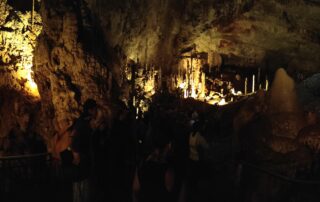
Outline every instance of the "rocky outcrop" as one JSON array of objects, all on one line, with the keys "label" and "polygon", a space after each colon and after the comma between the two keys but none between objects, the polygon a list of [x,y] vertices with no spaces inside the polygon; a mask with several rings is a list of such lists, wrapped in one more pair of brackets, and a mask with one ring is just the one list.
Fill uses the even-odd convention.
[{"label": "rocky outcrop", "polygon": [[[32,15],[30,10],[23,12],[16,10],[8,4],[6,0],[0,2],[0,73],[1,75],[0,86],[6,86],[34,96],[39,96],[32,80],[32,71],[31,71],[33,56],[33,51],[36,44],[36,37],[40,34],[42,27],[42,23],[40,15],[36,12]],[[33,26],[31,23],[31,16],[33,16]]]},{"label": "rocky outcrop", "polygon": [[210,0],[154,0],[148,1],[144,0],[120,1],[86,0],[99,21],[104,32],[104,36],[112,47],[120,47],[124,54],[130,58],[148,63],[153,63],[167,67],[172,67],[176,58],[180,52],[195,44],[198,51],[208,52],[213,51],[223,55],[224,64],[240,67],[261,67],[272,71],[280,67],[284,67],[294,72],[310,73],[319,71],[319,30],[320,2],[308,0],[290,0],[286,1],[274,0],[269,1],[237,0],[228,1]]},{"label": "rocky outcrop", "polygon": [[[125,67],[128,61],[140,62],[140,67],[162,68],[164,76],[173,71],[179,63],[179,56],[195,48],[199,52],[206,52],[214,56],[207,61],[222,67],[231,66],[238,68],[248,67],[253,68],[261,67],[262,71],[272,72],[281,66],[287,70],[290,75],[312,74],[320,70],[320,44],[319,37],[320,6],[318,0],[234,0],[230,1],[210,0],[101,0],[43,0],[39,11],[39,1],[35,1],[34,25],[30,27],[31,7],[30,3],[4,0],[0,2],[0,55],[0,70],[1,78],[0,85],[28,94],[28,89],[37,89],[41,98],[41,119],[48,123],[42,129],[42,133],[49,136],[57,129],[70,122],[79,115],[83,102],[88,98],[96,99],[101,105],[108,106],[113,97],[128,100],[131,82],[126,77]],[[152,79],[139,83],[139,87],[147,86],[149,94],[154,94],[153,86],[157,86]],[[28,71],[22,78],[18,72],[24,69]]]},{"label": "rocky outcrop", "polygon": [[[3,149],[3,140],[10,132],[13,128],[17,128],[25,130],[32,128],[39,133],[48,129],[48,126],[42,124],[41,118],[39,96],[36,83],[34,83],[32,70],[33,60],[33,51],[36,44],[36,40],[42,29],[42,23],[40,15],[35,11],[32,15],[31,6],[26,10],[20,10],[20,7],[13,7],[15,6],[12,1],[2,0],[0,3],[0,83],[0,110],[1,114],[0,119],[0,150]],[[31,118],[35,124],[29,125]],[[36,121],[36,115],[40,119]],[[37,130],[41,127],[41,131]]]},{"label": "rocky outcrop", "polygon": [[[318,127],[315,127],[317,123],[317,115],[312,111],[308,117],[301,112],[302,107],[298,102],[294,84],[292,80],[283,69],[278,69],[271,90],[263,96],[256,96],[244,102],[243,106],[236,115],[234,121],[235,133],[237,139],[238,137],[243,153],[243,158],[247,158],[246,160],[255,162],[287,174],[291,170],[294,172],[301,169],[309,169],[312,162],[312,153],[315,154],[319,148],[319,143],[318,139],[319,133]],[[256,100],[254,103],[251,99]]]},{"label": "rocky outcrop", "polygon": [[84,13],[82,9],[86,9],[80,1],[59,1],[49,0],[42,3],[42,7],[40,12],[45,25],[43,31],[38,40],[38,45],[35,54],[35,66],[34,71],[36,76],[36,80],[42,98],[41,102],[46,109],[52,111],[54,119],[52,122],[56,129],[63,128],[79,115],[82,105],[88,98],[92,98],[101,103],[109,99],[110,97],[112,74],[99,56],[94,54],[94,50],[90,49],[90,40],[94,40],[95,35],[87,36],[92,33],[93,29],[92,24],[86,24]]}]

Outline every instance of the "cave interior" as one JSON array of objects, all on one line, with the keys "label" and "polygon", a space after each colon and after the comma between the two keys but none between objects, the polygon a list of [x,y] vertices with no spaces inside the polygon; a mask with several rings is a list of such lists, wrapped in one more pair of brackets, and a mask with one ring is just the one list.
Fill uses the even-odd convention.
[{"label": "cave interior", "polygon": [[166,201],[193,202],[221,201],[232,202],[314,202],[320,199],[320,0],[0,0],[0,201],[66,201],[162,202]]}]

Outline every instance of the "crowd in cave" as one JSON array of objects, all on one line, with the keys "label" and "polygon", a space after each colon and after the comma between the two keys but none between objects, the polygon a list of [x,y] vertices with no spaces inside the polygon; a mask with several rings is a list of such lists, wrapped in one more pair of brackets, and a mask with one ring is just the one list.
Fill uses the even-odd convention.
[{"label": "crowd in cave", "polygon": [[[124,102],[120,101],[106,114],[105,108],[91,98],[86,101],[78,118],[66,124],[52,139],[50,169],[54,184],[68,184],[55,189],[54,201],[158,201],[208,201],[216,196],[221,197],[228,192],[227,201],[246,201],[253,193],[261,191],[259,187],[254,189],[251,183],[271,183],[261,180],[261,176],[251,181],[256,174],[243,169],[242,160],[294,179],[305,180],[315,180],[320,179],[319,171],[320,159],[317,152],[320,148],[317,138],[319,120],[317,111],[308,109],[301,113],[281,112],[288,109],[300,111],[292,93],[282,95],[278,92],[288,92],[292,85],[284,70],[280,69],[275,76],[273,88],[268,92],[261,90],[232,104],[223,107],[210,105],[193,99],[181,99],[180,93],[172,94],[165,90],[154,96],[148,111],[137,115],[134,107],[130,109]],[[32,111],[19,107],[16,112],[19,116],[17,124],[2,141],[2,156],[11,156],[36,154],[48,152],[45,143],[41,136],[34,133],[32,127]],[[215,187],[217,193],[208,194],[208,187]],[[247,181],[239,178],[252,179]],[[283,194],[280,190],[280,199]]]},{"label": "crowd in cave", "polygon": [[[104,127],[90,125],[90,121],[95,122],[98,108],[95,101],[90,99],[84,105],[84,110],[79,119],[62,134],[58,137],[54,155],[57,164],[63,173],[61,177],[67,177],[78,185],[74,185],[74,200],[87,200],[134,201],[177,201],[181,196],[182,187],[188,189],[188,193],[193,194],[189,197],[195,197],[196,183],[200,176],[204,177],[204,166],[199,163],[199,155],[196,147],[201,143],[204,147],[203,153],[210,146],[202,135],[210,136],[209,129],[205,122],[204,117],[199,115],[196,109],[178,112],[172,104],[176,99],[167,95],[164,99],[167,105],[151,106],[151,110],[138,119],[127,108],[125,104],[121,104],[116,111],[116,117],[110,129],[103,119],[98,121]],[[189,161],[189,140],[188,136],[191,131],[193,139],[191,161]],[[92,186],[95,193],[88,193]],[[66,137],[71,135],[71,140]],[[82,199],[76,198],[82,195]],[[190,177],[190,182],[186,182]],[[203,132],[206,127],[206,133]],[[93,165],[91,169],[89,164]]]}]

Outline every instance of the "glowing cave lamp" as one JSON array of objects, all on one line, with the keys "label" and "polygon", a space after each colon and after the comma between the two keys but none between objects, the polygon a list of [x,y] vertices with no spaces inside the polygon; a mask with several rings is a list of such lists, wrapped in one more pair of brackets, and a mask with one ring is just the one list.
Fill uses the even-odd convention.
[{"label": "glowing cave lamp", "polygon": [[28,91],[34,96],[40,98],[40,96],[37,85],[34,81],[31,76],[31,72],[28,74],[26,86]]},{"label": "glowing cave lamp", "polygon": [[223,97],[218,104],[220,106],[222,106],[228,104]]},{"label": "glowing cave lamp", "polygon": [[27,93],[28,93],[32,96],[38,98],[40,98],[40,96],[37,85],[34,81],[32,77],[32,74],[33,72],[31,68],[32,68],[32,64],[27,64],[23,66],[25,67],[19,68],[18,72],[17,70],[18,78],[22,80],[26,80],[26,82],[24,84],[25,89]]}]

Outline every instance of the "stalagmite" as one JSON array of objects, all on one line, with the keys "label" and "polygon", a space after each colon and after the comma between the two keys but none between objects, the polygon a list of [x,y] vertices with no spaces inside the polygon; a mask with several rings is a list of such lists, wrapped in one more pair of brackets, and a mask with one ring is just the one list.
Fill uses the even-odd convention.
[{"label": "stalagmite", "polygon": [[[260,87],[261,81],[260,82],[261,74],[261,69],[259,66],[258,70],[257,79],[257,85]],[[259,88],[259,89],[260,89],[260,88]]]},{"label": "stalagmite", "polygon": [[35,6],[34,8],[35,0],[32,0],[32,4],[31,17],[31,28],[33,31],[34,19],[34,10]]},{"label": "stalagmite", "polygon": [[247,90],[248,78],[245,78],[245,85],[244,90],[244,94],[247,95]]},{"label": "stalagmite", "polygon": [[255,91],[255,75],[253,75],[252,78],[252,93],[256,92]]},{"label": "stalagmite", "polygon": [[270,95],[270,112],[274,113],[285,112],[297,112],[299,111],[299,107],[295,88],[295,84],[293,80],[287,73],[283,68],[280,68],[276,71],[274,80],[272,84]]},{"label": "stalagmite", "polygon": [[201,94],[201,98],[205,98],[205,92],[206,86],[205,77],[205,73],[202,73],[201,76],[201,80],[202,88],[201,86],[202,93]]}]

